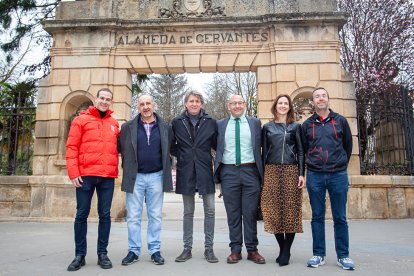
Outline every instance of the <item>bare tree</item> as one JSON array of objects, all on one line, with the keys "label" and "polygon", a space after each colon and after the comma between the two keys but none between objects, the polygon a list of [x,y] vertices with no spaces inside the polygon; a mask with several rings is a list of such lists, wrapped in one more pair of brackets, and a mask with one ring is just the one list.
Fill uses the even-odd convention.
[{"label": "bare tree", "polygon": [[234,72],[233,73],[223,74],[218,73],[214,75],[213,81],[207,85],[207,89],[206,92],[207,96],[206,109],[214,118],[219,119],[224,118],[227,114],[227,100],[229,96],[233,94],[242,95],[245,99],[247,103],[246,114],[252,116],[256,116],[257,110],[257,103],[256,96],[257,92],[256,85],[256,75],[251,72],[244,73]]},{"label": "bare tree", "polygon": [[[3,58],[0,61],[1,70],[0,75],[2,81],[12,82],[16,82],[22,74],[28,80],[36,80],[42,78],[48,74],[50,70],[50,56],[47,51],[51,44],[51,36],[42,28],[41,23],[44,20],[49,19],[54,17],[56,8],[59,2],[56,0],[27,0],[23,1],[15,0],[9,0],[5,1],[0,1],[0,32],[1,54]],[[39,59],[33,59],[34,56]]]},{"label": "bare tree", "polygon": [[170,74],[165,74],[161,75],[154,75],[150,76],[147,85],[143,87],[143,92],[152,95],[157,105],[157,113],[165,120],[169,122],[183,110],[183,98],[185,93],[189,90],[186,76],[182,75]]},{"label": "bare tree", "polygon": [[414,6],[412,0],[338,0],[338,6],[340,10],[346,12],[349,16],[347,22],[340,33],[340,39],[342,43],[341,54],[341,63],[344,68],[354,76],[356,88],[357,98],[364,96],[365,91],[369,90],[372,91],[388,89],[396,82],[404,82],[404,84],[413,87],[414,83],[414,39]]},{"label": "bare tree", "polygon": [[[341,62],[344,68],[353,75],[356,90],[359,149],[362,173],[400,173],[406,169],[412,160],[412,152],[409,145],[402,151],[394,150],[414,142],[407,131],[411,129],[413,118],[409,108],[412,104],[409,99],[409,93],[407,89],[402,89],[403,86],[414,88],[414,24],[414,5],[412,0],[338,0],[339,9],[348,13],[349,16],[346,23],[340,33],[340,39],[342,43],[341,54]],[[388,169],[398,167],[404,168],[397,172]],[[391,140],[386,137],[392,137],[394,145],[389,145]],[[386,159],[392,155],[394,159]]]},{"label": "bare tree", "polygon": [[229,94],[227,86],[226,88],[227,83],[225,79],[220,76],[223,74],[215,74],[212,81],[206,85],[206,100],[205,109],[209,115],[216,119],[220,119],[225,117],[228,115],[227,110],[227,101]]}]

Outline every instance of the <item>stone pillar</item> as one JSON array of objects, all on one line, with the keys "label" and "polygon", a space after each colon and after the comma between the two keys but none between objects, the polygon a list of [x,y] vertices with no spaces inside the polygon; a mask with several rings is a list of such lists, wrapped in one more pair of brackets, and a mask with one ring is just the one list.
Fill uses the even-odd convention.
[{"label": "stone pillar", "polygon": [[[107,87],[112,90],[114,94],[112,110],[114,110],[113,116],[121,124],[130,118],[131,110],[131,93],[132,81],[130,73],[126,70],[113,68],[113,58],[107,50],[95,54],[83,53],[82,59],[68,52],[63,53],[55,47],[52,51],[52,65],[53,69],[49,77],[43,80],[39,89],[35,131],[36,139],[34,147],[33,170],[33,176],[30,181],[31,189],[31,216],[35,217],[56,218],[73,218],[76,211],[75,191],[67,177],[65,157],[66,151],[65,145],[71,122],[76,111],[83,104],[93,102],[98,90],[103,87]],[[125,212],[125,195],[120,190],[120,180],[117,178],[112,210],[112,217],[116,219],[123,219]],[[91,217],[96,217],[96,211],[91,211]],[[92,203],[93,209],[96,209],[96,204]]]},{"label": "stone pillar", "polygon": [[281,25],[275,25],[271,33],[270,56],[270,65],[258,66],[257,71],[258,105],[258,116],[264,123],[272,119],[270,109],[273,101],[279,94],[289,94],[293,100],[300,97],[311,98],[311,93],[315,87],[323,86],[330,93],[330,107],[347,118],[353,135],[353,152],[348,170],[350,174],[360,174],[358,151],[356,108],[354,90],[352,78],[341,69],[339,58],[340,45],[338,39],[338,27],[334,25],[327,26],[316,24],[306,26],[292,25]]}]

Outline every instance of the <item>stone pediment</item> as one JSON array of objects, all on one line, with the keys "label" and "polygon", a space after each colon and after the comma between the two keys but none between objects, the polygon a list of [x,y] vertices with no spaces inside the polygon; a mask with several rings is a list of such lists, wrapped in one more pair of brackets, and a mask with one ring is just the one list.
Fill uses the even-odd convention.
[{"label": "stone pediment", "polygon": [[62,0],[60,3],[56,13],[56,19],[60,20],[73,19],[100,19],[141,20],[173,19],[175,20],[219,18],[228,17],[237,18],[296,13],[331,13],[337,11],[336,0],[104,0],[106,1],[98,0],[68,1]]},{"label": "stone pediment", "polygon": [[213,6],[212,0],[173,0],[172,7],[170,8],[165,8],[163,7],[159,9],[159,18],[180,18],[203,17],[207,17],[226,16],[224,6]]}]

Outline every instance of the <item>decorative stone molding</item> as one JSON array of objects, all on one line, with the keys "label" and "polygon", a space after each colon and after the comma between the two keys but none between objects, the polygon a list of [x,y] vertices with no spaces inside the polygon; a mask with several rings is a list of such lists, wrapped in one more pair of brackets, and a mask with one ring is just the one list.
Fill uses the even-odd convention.
[{"label": "decorative stone molding", "polygon": [[159,18],[167,19],[176,18],[208,17],[207,18],[215,17],[226,16],[224,7],[217,6],[215,7],[212,6],[212,0],[174,0],[171,8],[159,8]]}]

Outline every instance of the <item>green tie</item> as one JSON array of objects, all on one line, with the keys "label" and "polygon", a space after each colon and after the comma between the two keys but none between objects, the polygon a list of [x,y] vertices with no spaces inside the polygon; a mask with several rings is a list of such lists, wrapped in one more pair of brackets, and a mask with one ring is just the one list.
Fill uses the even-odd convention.
[{"label": "green tie", "polygon": [[240,138],[240,118],[236,118],[235,121],[235,135],[236,153],[236,165],[240,165],[241,163],[241,155]]}]

